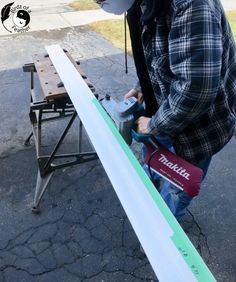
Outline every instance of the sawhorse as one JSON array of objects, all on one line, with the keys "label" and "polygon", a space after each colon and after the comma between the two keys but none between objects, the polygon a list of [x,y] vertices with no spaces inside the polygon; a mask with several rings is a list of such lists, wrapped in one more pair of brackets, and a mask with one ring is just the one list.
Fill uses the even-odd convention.
[{"label": "sawhorse", "polygon": [[[33,63],[23,65],[23,72],[30,72],[30,111],[29,115],[32,128],[32,132],[25,141],[25,146],[29,145],[31,137],[34,136],[38,166],[38,172],[33,205],[31,210],[35,213],[38,213],[39,204],[48,185],[50,180],[54,174],[55,170],[91,161],[97,159],[97,154],[94,150],[89,152],[83,152],[82,147],[82,137],[84,132],[81,120],[79,120],[78,135],[78,152],[74,153],[58,154],[58,151],[68,132],[76,118],[77,114],[57,73],[48,55],[43,54],[39,55],[34,55]],[[69,120],[50,154],[44,154],[42,148],[42,128],[45,123],[60,119],[64,119],[69,117]],[[92,90],[94,89],[87,77],[80,68],[79,62],[75,62],[69,54],[65,51],[67,55],[85,81]],[[42,90],[43,95],[35,92],[34,74],[37,73]]]}]

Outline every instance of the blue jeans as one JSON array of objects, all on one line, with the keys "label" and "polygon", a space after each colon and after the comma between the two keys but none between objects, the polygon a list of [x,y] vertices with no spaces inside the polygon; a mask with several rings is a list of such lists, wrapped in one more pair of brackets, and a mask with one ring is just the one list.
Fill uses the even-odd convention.
[{"label": "blue jeans", "polygon": [[[164,179],[156,173],[152,173],[152,179],[156,181],[154,182],[159,184],[159,186],[160,194],[163,199],[171,211],[178,221],[186,214],[186,210],[190,203],[193,198],[191,197],[185,192],[176,187],[165,179]],[[175,152],[170,140],[168,137],[158,135],[157,139],[158,141],[172,152]],[[202,181],[204,179],[208,170],[211,160],[211,158],[206,159],[206,160],[199,162],[196,166],[202,169],[204,174],[203,173],[203,177]],[[150,176],[148,166],[145,163],[143,167],[149,178]],[[145,155],[145,148],[143,154]]]}]

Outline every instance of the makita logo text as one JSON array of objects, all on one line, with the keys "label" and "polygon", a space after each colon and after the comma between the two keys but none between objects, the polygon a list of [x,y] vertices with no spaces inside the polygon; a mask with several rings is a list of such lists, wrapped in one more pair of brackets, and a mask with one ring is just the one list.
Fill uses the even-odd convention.
[{"label": "makita logo text", "polygon": [[169,168],[174,171],[178,174],[185,178],[187,180],[191,180],[189,179],[190,175],[190,174],[185,171],[187,170],[182,167],[180,167],[176,164],[174,164],[167,159],[162,153],[161,156],[159,159],[159,161]]}]

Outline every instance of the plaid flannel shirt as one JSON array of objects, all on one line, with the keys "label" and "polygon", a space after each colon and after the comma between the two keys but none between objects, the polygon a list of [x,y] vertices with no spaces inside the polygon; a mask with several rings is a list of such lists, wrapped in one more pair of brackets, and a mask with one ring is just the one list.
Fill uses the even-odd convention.
[{"label": "plaid flannel shirt", "polygon": [[149,73],[159,107],[156,113],[149,122],[149,131],[154,134],[164,133],[171,137],[177,153],[189,161],[196,164],[218,152],[230,139],[233,134],[235,123],[236,86],[236,49],[232,33],[221,4],[219,0],[173,0],[167,17],[161,17],[156,20],[156,30],[154,34],[150,34],[148,28],[144,26],[142,37],[144,50]]}]

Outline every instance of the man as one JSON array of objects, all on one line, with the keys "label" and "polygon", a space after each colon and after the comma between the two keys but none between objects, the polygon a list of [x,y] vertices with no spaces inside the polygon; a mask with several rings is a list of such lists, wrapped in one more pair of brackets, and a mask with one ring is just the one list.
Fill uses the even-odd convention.
[{"label": "man", "polygon": [[[142,59],[142,51],[146,62],[142,69],[134,44],[133,45],[135,62],[140,83],[140,87],[131,90],[125,97],[136,96],[141,102],[144,98],[146,107],[151,110],[146,116],[140,117],[137,121],[137,131],[141,133],[150,133],[161,139],[167,139],[167,147],[173,148],[177,154],[203,170],[205,176],[212,156],[225,146],[232,137],[235,125],[236,91],[236,49],[231,30],[219,0],[146,0],[142,1],[136,0],[108,0],[106,1],[96,1],[105,11],[117,14],[128,11],[128,17],[131,29],[131,38],[134,42],[133,32],[136,32],[136,39],[140,36],[142,43],[141,61]],[[165,181],[160,193],[177,219],[181,219],[186,212],[186,208],[192,199],[186,193],[179,190]],[[153,92],[143,91],[145,87],[142,77],[142,70],[145,75],[145,67],[148,72],[148,80],[150,80]],[[141,11],[140,19],[137,18],[137,11]],[[141,28],[141,36],[137,31]]]}]

